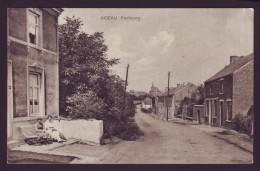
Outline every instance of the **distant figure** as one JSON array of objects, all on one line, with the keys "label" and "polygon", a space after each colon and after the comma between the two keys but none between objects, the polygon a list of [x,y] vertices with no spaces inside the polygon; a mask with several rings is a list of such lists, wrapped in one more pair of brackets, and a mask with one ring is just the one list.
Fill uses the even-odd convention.
[{"label": "distant figure", "polygon": [[54,126],[52,116],[50,115],[49,114],[45,123],[45,131],[50,134],[51,137],[59,142],[65,141],[66,139]]}]

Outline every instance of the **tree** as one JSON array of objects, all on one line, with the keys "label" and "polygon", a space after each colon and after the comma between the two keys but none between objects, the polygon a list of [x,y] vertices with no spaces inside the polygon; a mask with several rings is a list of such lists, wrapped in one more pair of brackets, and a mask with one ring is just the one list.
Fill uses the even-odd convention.
[{"label": "tree", "polygon": [[68,112],[66,112],[67,101],[67,97],[77,93],[84,93],[90,91],[95,94],[96,97],[101,99],[109,105],[113,100],[111,99],[107,90],[112,87],[106,87],[109,85],[111,86],[113,82],[116,84],[116,82],[122,82],[119,77],[109,75],[109,67],[115,65],[120,61],[117,59],[108,59],[106,53],[108,49],[104,42],[103,33],[96,32],[92,35],[89,35],[82,31],[80,31],[82,25],[82,21],[78,18],[72,17],[73,18],[66,17],[65,20],[67,22],[59,27],[59,46],[60,62],[59,66],[60,78],[60,97],[61,115],[68,115]]},{"label": "tree", "polygon": [[185,98],[181,101],[180,106],[178,109],[178,114],[181,114],[182,113],[183,105],[187,105],[187,114],[190,116],[192,116],[193,112],[192,109],[193,111],[193,105],[203,105],[204,103],[204,85],[202,84],[200,85],[199,85],[195,91],[191,93],[191,97],[183,97]]},{"label": "tree", "polygon": [[[129,120],[128,117],[133,117],[135,112],[132,98],[126,98],[126,102],[123,99],[125,91],[124,88],[125,82],[118,75],[111,74],[110,67],[119,63],[119,59],[112,58],[112,59],[107,58],[107,54],[108,48],[103,37],[103,33],[97,32],[91,35],[81,31],[82,22],[81,19],[73,17],[72,18],[66,17],[65,19],[66,23],[59,26],[59,51],[60,57],[59,62],[60,81],[60,115],[64,117],[87,119],[92,118],[104,120],[104,136],[107,137],[120,134],[130,130],[139,130],[133,122],[133,120]],[[125,105],[125,111],[122,110]],[[122,136],[126,139],[129,137]]]}]

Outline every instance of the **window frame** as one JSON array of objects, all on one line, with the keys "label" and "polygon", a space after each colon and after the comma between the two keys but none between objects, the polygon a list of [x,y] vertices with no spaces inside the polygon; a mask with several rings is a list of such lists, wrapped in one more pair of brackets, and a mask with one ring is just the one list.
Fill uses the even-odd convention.
[{"label": "window frame", "polygon": [[[44,69],[40,67],[36,64],[34,65],[28,65],[27,68],[27,117],[36,117],[45,116],[45,81],[44,76],[45,78]],[[39,95],[39,111],[36,115],[35,113],[31,114],[30,111],[30,98],[29,94],[30,88],[29,75],[32,74],[36,74],[40,76]]]},{"label": "window frame", "polygon": [[[35,47],[42,47],[42,37],[43,39],[42,32],[42,11],[37,8],[27,8],[27,21],[26,19],[27,25],[27,41],[30,46]],[[34,15],[38,16],[38,34],[36,36],[36,43],[34,44],[30,42],[29,31],[29,15],[30,13]]]},{"label": "window frame", "polygon": [[213,87],[211,83],[209,86],[209,95],[212,95],[213,94],[212,89],[212,88]]},{"label": "window frame", "polygon": [[220,90],[220,94],[224,94],[224,79],[222,79],[224,78],[220,79],[220,87],[221,85]]}]

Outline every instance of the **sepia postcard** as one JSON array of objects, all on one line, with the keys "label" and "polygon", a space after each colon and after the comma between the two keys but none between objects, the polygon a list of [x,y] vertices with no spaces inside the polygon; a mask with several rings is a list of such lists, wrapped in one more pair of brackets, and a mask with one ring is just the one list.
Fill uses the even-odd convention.
[{"label": "sepia postcard", "polygon": [[253,164],[254,107],[254,8],[42,8],[7,8],[7,159],[7,164],[249,164]]}]

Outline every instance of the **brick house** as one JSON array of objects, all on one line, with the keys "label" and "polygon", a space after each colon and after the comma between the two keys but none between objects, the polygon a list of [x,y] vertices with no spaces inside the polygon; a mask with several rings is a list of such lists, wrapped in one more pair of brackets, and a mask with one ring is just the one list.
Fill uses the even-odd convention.
[{"label": "brick house", "polygon": [[212,77],[205,81],[205,108],[206,122],[212,125],[217,126],[230,128],[232,119],[236,114],[240,113],[246,115],[248,111],[253,104],[253,93],[254,95],[253,86],[253,73],[254,57],[253,53],[247,56],[237,57],[239,56],[230,56],[230,64],[224,68]]},{"label": "brick house", "polygon": [[19,141],[23,140],[19,126],[31,124],[36,124],[36,117],[45,117],[45,115],[59,115],[59,92],[58,47],[58,17],[64,9],[58,8],[9,8],[7,16],[8,44],[7,54],[8,76],[8,90],[7,88],[8,96],[8,125],[8,141],[15,140]]},{"label": "brick house", "polygon": [[167,112],[167,95],[168,97],[168,115],[169,117],[173,117],[178,112],[176,112],[180,104],[180,103],[184,98],[185,97],[190,97],[192,92],[196,90],[197,87],[194,84],[190,83],[185,84],[187,85],[177,84],[177,87],[172,87],[174,88],[169,89],[169,97],[168,95],[168,91],[166,91],[158,96],[158,115],[161,115],[166,116]]}]

